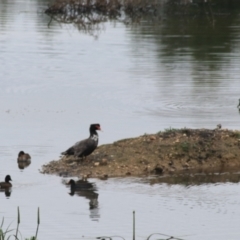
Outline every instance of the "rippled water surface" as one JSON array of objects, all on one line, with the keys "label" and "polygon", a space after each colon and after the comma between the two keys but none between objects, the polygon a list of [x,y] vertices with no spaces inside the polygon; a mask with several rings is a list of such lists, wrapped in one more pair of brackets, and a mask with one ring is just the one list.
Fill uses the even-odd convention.
[{"label": "rippled water surface", "polygon": [[[136,238],[143,239],[155,232],[177,236],[186,239],[239,239],[240,199],[240,189],[238,181],[230,182],[195,184],[173,184],[133,178],[103,181],[91,179],[98,186],[98,208],[90,209],[89,204],[92,197],[84,193],[72,197],[59,176],[40,175],[39,170],[43,164],[58,158],[59,154],[73,143],[88,136],[89,123],[99,122],[104,131],[100,133],[100,145],[121,139],[159,131],[170,127],[215,128],[220,122],[224,128],[239,129],[240,117],[237,106],[240,95],[240,27],[240,15],[219,19],[214,28],[199,21],[184,23],[174,19],[154,25],[147,21],[140,25],[126,26],[121,23],[105,23],[96,37],[79,31],[71,25],[61,25],[53,21],[48,28],[49,18],[43,12],[48,5],[48,1],[40,0],[36,1],[24,0],[7,1],[1,0],[0,5],[0,142],[0,177],[2,182],[6,174],[10,174],[13,180],[13,188],[9,198],[4,192],[0,192],[0,219],[4,216],[6,228],[9,223],[15,228],[17,216],[17,206],[20,206],[21,216],[20,231],[25,238],[34,234],[36,229],[37,207],[40,207],[41,221],[39,232],[39,239],[72,239],[93,238],[104,235],[120,235],[129,240],[132,236],[132,211],[136,210]],[[24,169],[19,169],[16,160],[19,150],[24,150],[32,154],[32,163]]]}]

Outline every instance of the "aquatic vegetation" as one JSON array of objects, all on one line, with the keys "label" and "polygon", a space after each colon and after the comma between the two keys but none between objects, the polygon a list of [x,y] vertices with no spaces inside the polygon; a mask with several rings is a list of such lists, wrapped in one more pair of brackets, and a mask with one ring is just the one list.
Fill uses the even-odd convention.
[{"label": "aquatic vegetation", "polygon": [[[149,239],[156,235],[163,237],[165,238],[158,238],[158,240],[171,240],[169,239],[176,240],[183,240],[185,239],[175,237],[168,235],[160,233],[153,233],[149,235],[146,240],[151,240]],[[97,239],[104,240],[113,240],[113,238],[117,238],[120,239],[118,238],[125,240],[125,238],[121,236],[115,235],[117,236],[103,236],[97,237]],[[133,240],[135,240],[135,235],[136,237],[135,232],[135,211],[133,211]]]},{"label": "aquatic vegetation", "polygon": [[2,222],[0,226],[0,240],[3,240],[11,238],[10,237],[9,235],[7,238],[7,234],[12,231],[14,230],[8,228],[11,226],[9,224],[5,231],[3,229],[4,222],[4,218],[3,217]]},{"label": "aquatic vegetation", "polygon": [[[18,206],[17,213],[17,223],[16,234],[11,234],[9,233],[15,230],[13,229],[9,229],[11,224],[5,229],[7,230],[3,230],[4,221],[4,217],[2,220],[2,222],[0,226],[0,240],[8,240],[12,238],[16,239],[14,240],[19,240],[18,235],[20,233],[19,229],[20,221],[20,211]],[[35,236],[29,237],[31,238],[27,238],[24,240],[37,240],[38,231],[40,223],[40,210],[38,207],[37,218],[37,227]]]}]

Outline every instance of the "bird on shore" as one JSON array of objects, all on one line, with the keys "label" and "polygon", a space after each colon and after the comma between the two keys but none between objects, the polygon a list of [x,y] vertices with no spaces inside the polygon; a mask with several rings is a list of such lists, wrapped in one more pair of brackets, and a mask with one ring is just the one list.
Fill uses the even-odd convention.
[{"label": "bird on shore", "polygon": [[89,138],[83,140],[76,143],[71,147],[64,152],[60,153],[63,155],[68,156],[72,155],[77,158],[82,158],[82,159],[89,155],[97,148],[98,144],[98,135],[97,130],[101,130],[100,124],[91,124],[90,127],[89,132],[90,130],[90,134]]},{"label": "bird on shore", "polygon": [[31,161],[31,156],[27,153],[23,152],[25,151],[20,151],[18,155],[17,161],[20,162],[27,162]]},{"label": "bird on shore", "polygon": [[13,180],[11,179],[10,175],[7,175],[5,178],[5,182],[0,182],[0,189],[4,189],[12,187],[12,184],[9,182]]}]

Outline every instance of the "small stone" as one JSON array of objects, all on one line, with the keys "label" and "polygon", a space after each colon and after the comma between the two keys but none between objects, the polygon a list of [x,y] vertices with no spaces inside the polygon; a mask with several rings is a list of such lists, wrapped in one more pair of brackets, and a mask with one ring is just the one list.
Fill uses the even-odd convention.
[{"label": "small stone", "polygon": [[189,168],[189,165],[186,161],[183,165],[183,167],[188,168]]},{"label": "small stone", "polygon": [[100,165],[107,165],[108,163],[107,159],[103,159],[100,161]]},{"label": "small stone", "polygon": [[156,140],[156,137],[154,136],[150,136],[150,140],[153,140],[151,141]]}]

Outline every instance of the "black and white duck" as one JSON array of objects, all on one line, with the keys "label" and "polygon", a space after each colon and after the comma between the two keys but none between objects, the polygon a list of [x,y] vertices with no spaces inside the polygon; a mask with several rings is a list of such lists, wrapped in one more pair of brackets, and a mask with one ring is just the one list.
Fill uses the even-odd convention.
[{"label": "black and white duck", "polygon": [[98,135],[97,130],[101,130],[100,124],[91,124],[90,127],[89,132],[90,130],[90,134],[89,138],[83,140],[76,143],[71,147],[64,152],[60,153],[63,155],[67,155],[66,156],[72,155],[75,157],[80,158],[84,158],[89,155],[97,148],[98,144],[98,139],[99,139]]}]

